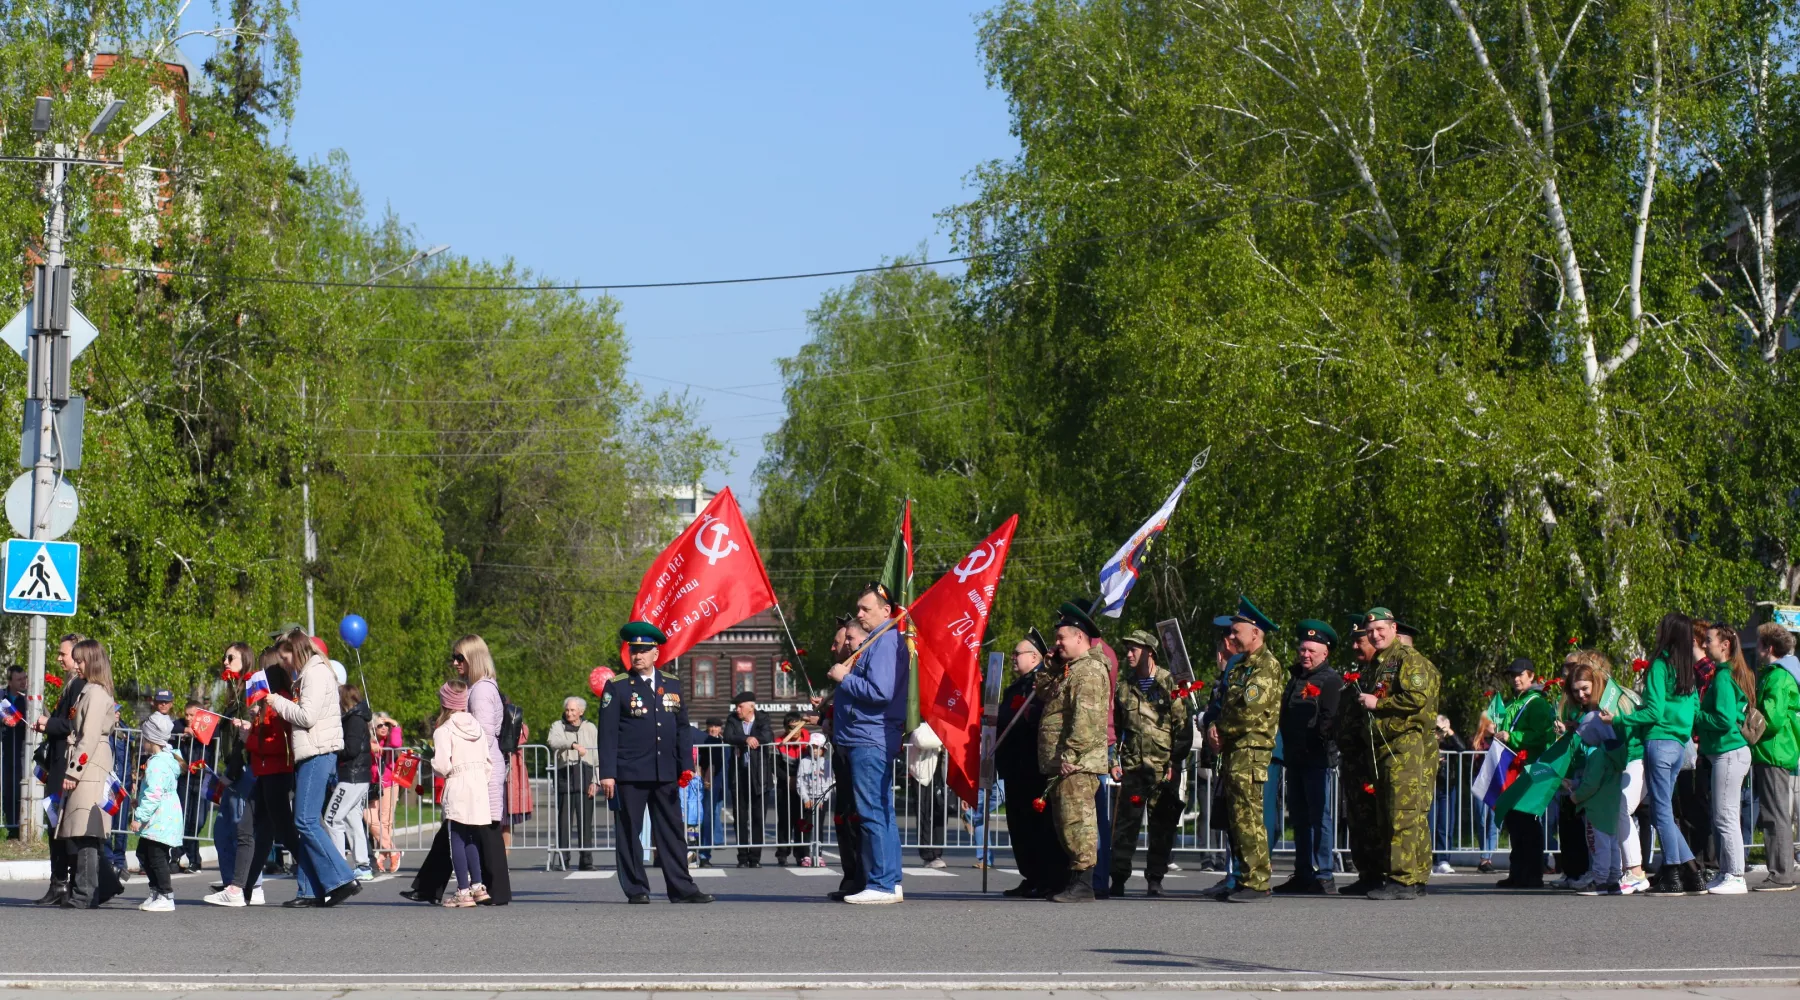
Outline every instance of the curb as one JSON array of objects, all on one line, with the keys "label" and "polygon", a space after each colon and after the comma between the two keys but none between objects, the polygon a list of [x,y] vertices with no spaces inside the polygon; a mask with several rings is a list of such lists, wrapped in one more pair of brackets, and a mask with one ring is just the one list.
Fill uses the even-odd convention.
[{"label": "curb", "polygon": [[447,983],[440,980],[361,982],[203,982],[167,980],[97,979],[0,979],[0,989],[67,990],[90,992],[344,992],[395,991],[422,992],[704,992],[712,993],[835,990],[912,990],[1005,992],[1071,990],[1121,992],[1125,991],[1354,992],[1418,992],[1432,990],[1541,990],[1558,991],[1800,987],[1800,978],[1625,980],[1369,980],[1347,979],[1305,980],[1113,980],[1068,978],[1056,980],[1003,983],[957,980],[879,980],[783,979],[704,982],[674,980],[580,981],[487,980]]}]

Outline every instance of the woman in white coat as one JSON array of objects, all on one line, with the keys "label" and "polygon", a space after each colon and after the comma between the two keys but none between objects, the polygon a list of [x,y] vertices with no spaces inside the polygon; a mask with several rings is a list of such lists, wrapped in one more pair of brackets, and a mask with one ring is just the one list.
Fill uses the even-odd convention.
[{"label": "woman in white coat", "polygon": [[487,752],[487,739],[479,722],[467,710],[468,688],[454,681],[440,687],[441,714],[434,735],[433,771],[444,778],[444,787],[439,804],[449,824],[448,845],[458,888],[456,893],[445,896],[444,907],[473,907],[489,898],[482,881],[480,831],[492,821],[488,789],[493,768]]}]

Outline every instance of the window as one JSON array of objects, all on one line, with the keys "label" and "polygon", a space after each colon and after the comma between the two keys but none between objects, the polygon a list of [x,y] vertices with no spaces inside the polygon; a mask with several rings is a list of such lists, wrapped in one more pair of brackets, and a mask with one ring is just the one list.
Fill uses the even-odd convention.
[{"label": "window", "polygon": [[776,658],[773,679],[773,693],[776,698],[794,698],[798,696],[798,679],[796,674],[782,670],[780,665],[784,659]]},{"label": "window", "polygon": [[697,657],[693,659],[691,697],[714,697],[714,662],[711,658],[703,657]]},{"label": "window", "polygon": [[684,497],[675,499],[675,513],[682,515],[694,515],[697,511],[697,502],[695,498],[689,497]]},{"label": "window", "polygon": [[755,694],[754,661],[748,657],[736,657],[732,659],[733,669],[733,694],[746,691]]}]

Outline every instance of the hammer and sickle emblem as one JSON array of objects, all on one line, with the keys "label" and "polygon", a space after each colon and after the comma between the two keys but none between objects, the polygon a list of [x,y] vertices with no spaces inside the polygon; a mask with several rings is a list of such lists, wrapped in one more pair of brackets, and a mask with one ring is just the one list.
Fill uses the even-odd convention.
[{"label": "hammer and sickle emblem", "polygon": [[729,539],[729,527],[722,522],[716,522],[709,527],[712,534],[712,545],[708,547],[705,530],[696,535],[695,546],[700,553],[708,557],[708,565],[714,565],[720,559],[724,558],[739,549],[738,543]]},{"label": "hammer and sickle emblem", "polygon": [[994,554],[990,547],[985,545],[970,552],[963,561],[952,568],[952,572],[957,576],[959,584],[965,583],[969,577],[986,569],[993,562]]}]

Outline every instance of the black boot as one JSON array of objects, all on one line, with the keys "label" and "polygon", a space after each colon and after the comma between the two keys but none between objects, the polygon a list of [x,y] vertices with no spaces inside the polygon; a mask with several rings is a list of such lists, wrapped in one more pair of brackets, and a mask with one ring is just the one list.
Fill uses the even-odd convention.
[{"label": "black boot", "polygon": [[34,901],[32,905],[43,906],[57,906],[68,893],[68,885],[66,880],[52,880],[44,896]]},{"label": "black boot", "polygon": [[1112,875],[1110,880],[1110,884],[1108,892],[1108,897],[1123,897],[1125,894],[1125,887],[1129,876]]},{"label": "black boot", "polygon": [[1651,887],[1647,890],[1646,895],[1666,896],[1686,894],[1680,885],[1676,866],[1666,864],[1659,867],[1655,876],[1651,881]]},{"label": "black boot", "polygon": [[1146,897],[1159,897],[1163,896],[1163,880],[1160,878],[1147,878]]},{"label": "black boot", "polygon": [[1683,893],[1693,895],[1703,894],[1705,890],[1705,883],[1699,863],[1691,859],[1684,864],[1677,867],[1677,877],[1679,881],[1679,886]]},{"label": "black boot", "polygon": [[1050,901],[1062,903],[1089,902],[1097,899],[1092,884],[1092,872],[1090,868],[1071,871],[1069,885],[1060,892],[1049,897]]}]

